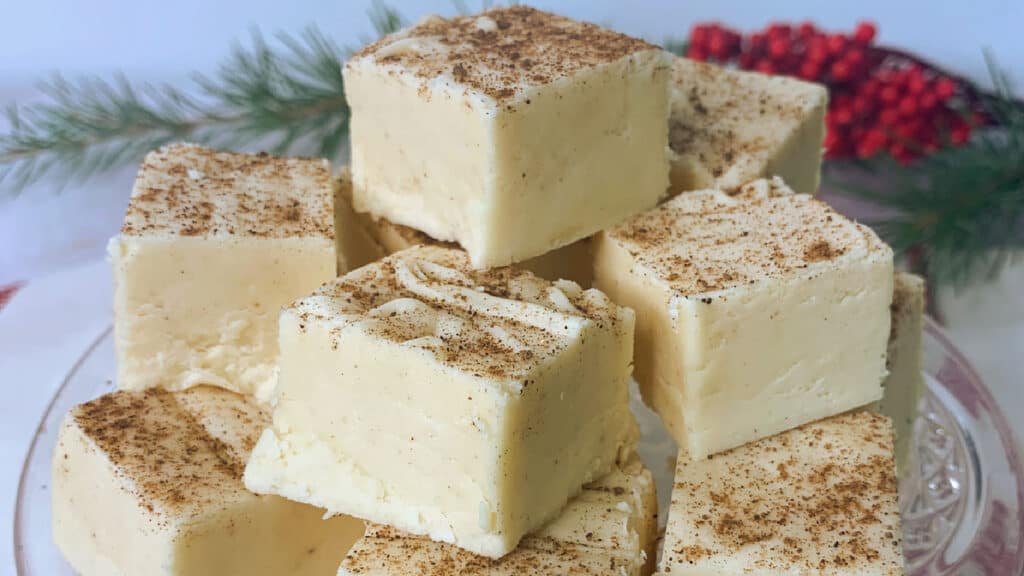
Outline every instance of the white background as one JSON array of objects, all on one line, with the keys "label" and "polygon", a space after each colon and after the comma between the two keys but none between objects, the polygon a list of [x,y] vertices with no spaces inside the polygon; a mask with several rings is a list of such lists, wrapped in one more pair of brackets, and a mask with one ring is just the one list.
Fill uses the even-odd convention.
[{"label": "white background", "polygon": [[[0,76],[33,76],[43,71],[91,72],[122,69],[130,73],[159,76],[180,74],[195,69],[209,69],[225,51],[232,39],[243,37],[250,28],[296,31],[313,22],[342,42],[353,43],[371,31],[364,14],[369,1],[303,0],[5,0],[0,18]],[[914,1],[876,0],[843,1],[804,0],[783,2],[694,0],[630,1],[536,0],[533,4],[655,40],[685,34],[692,22],[717,19],[742,28],[760,27],[772,20],[814,20],[827,27],[850,29],[858,19],[869,17],[880,25],[882,41],[910,48],[963,71],[981,71],[980,47],[991,46],[1007,67],[1024,71],[1024,45],[1021,41],[1024,3],[1017,0],[958,0]],[[386,0],[410,19],[429,12],[452,13],[454,4],[448,0]],[[478,7],[481,0],[464,0],[469,7]]]}]

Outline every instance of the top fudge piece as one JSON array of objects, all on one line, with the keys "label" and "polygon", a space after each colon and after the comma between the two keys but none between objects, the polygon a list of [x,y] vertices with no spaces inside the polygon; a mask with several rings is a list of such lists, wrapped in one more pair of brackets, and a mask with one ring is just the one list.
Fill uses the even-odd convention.
[{"label": "top fudge piece", "polygon": [[636,442],[637,428],[629,409],[628,386],[632,360],[633,314],[594,290],[583,290],[573,282],[549,282],[512,267],[475,271],[462,250],[437,247],[413,247],[361,268],[327,284],[282,312],[280,374],[272,427],[263,434],[246,468],[246,485],[255,492],[277,494],[450,543],[484,556],[499,557],[513,550],[522,536],[550,520],[584,484],[612,470],[620,455]]},{"label": "top fudge piece", "polygon": [[678,459],[660,569],[665,576],[743,575],[748,576],[809,575],[826,576],[900,576],[904,575],[899,512],[893,454],[891,422],[884,416],[861,410],[818,421],[701,461]]},{"label": "top fudge piece", "polygon": [[890,322],[893,274],[893,252],[870,229],[849,220],[810,195],[794,194],[779,179],[750,182],[733,196],[720,191],[699,191],[680,195],[660,207],[602,233],[595,244],[595,283],[618,303],[636,311],[636,374],[645,402],[658,413],[683,450],[696,459],[881,399]]},{"label": "top fudge piece", "polygon": [[[593,270],[591,254],[591,238],[585,238],[522,262],[518,266],[548,280],[566,279],[575,282],[585,288],[591,287],[593,276]],[[364,232],[372,239],[382,253],[389,254],[417,245],[429,245],[453,247],[458,246],[450,242],[439,241],[420,231],[409,227],[393,223],[383,218],[374,218],[366,214],[357,214],[356,218]],[[337,177],[343,198],[351,198],[351,183],[350,174],[347,169],[342,169]],[[345,200],[338,199],[339,204]]]},{"label": "top fudge piece", "polygon": [[141,165],[120,235],[111,240],[108,248],[115,279],[114,313],[119,386],[125,390],[160,386],[178,390],[198,384],[211,384],[266,399],[273,387],[277,348],[277,317],[280,308],[336,275],[334,186],[326,160],[276,158],[268,156],[221,152],[179,143],[150,153]]},{"label": "top fudge piece", "polygon": [[490,267],[522,261],[582,238],[656,204],[668,188],[668,80],[671,57],[656,46],[603,28],[521,6],[493,9],[478,15],[445,19],[435,16],[363,48],[348,61],[344,70],[346,96],[352,109],[351,131],[354,209],[420,230],[439,240],[456,241],[467,250],[475,267]]},{"label": "top fudge piece", "polygon": [[795,192],[813,194],[818,191],[828,94],[825,86],[784,77],[734,70],[677,57],[673,63],[671,117],[669,123],[669,140],[672,151],[671,193],[705,189],[734,191],[747,182],[764,177],[780,176]]}]

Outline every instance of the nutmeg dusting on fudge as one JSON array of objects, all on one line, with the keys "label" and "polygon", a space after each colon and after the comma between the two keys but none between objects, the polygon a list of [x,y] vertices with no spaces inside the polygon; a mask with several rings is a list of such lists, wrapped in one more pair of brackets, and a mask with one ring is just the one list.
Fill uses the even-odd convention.
[{"label": "nutmeg dusting on fudge", "polygon": [[[152,512],[194,510],[224,503],[224,492],[243,492],[241,481],[246,459],[262,429],[269,424],[269,414],[233,392],[207,387],[200,387],[176,393],[157,388],[140,391],[122,391],[108,394],[74,408],[69,415],[85,436],[98,447],[137,489],[140,504]],[[215,414],[244,424],[229,437],[205,427],[202,419]]]},{"label": "nutmeg dusting on fudge", "polygon": [[418,346],[431,353],[440,361],[476,375],[505,380],[519,380],[524,389],[532,383],[527,377],[536,366],[559,353],[573,341],[573,326],[579,322],[595,322],[599,325],[615,326],[626,313],[597,290],[584,290],[574,283],[566,281],[551,283],[515,266],[480,270],[472,267],[464,250],[434,246],[417,246],[396,253],[373,265],[363,267],[321,287],[311,296],[297,301],[293,306],[300,318],[300,327],[313,322],[343,318],[334,330],[339,331],[352,322],[365,323],[367,331],[393,342]]},{"label": "nutmeg dusting on fudge", "polygon": [[888,249],[869,229],[842,216],[825,203],[808,195],[792,193],[779,179],[754,181],[733,194],[709,190],[683,194],[657,208],[610,229],[605,233],[622,244],[639,263],[667,282],[671,288],[685,296],[718,291],[797,273],[813,274],[814,267],[830,265],[837,260]]},{"label": "nutmeg dusting on fudge", "polygon": [[[675,95],[669,121],[669,145],[675,153],[696,155],[714,177],[719,179],[732,165],[738,156],[753,157],[768,154],[777,149],[785,135],[769,136],[750,132],[747,127],[763,121],[766,117],[791,120],[797,122],[806,115],[808,110],[816,106],[821,96],[821,86],[789,78],[764,76],[751,72],[742,72],[704,63],[677,58],[673,68],[672,83]],[[754,78],[763,79],[761,84],[753,83]]]},{"label": "nutmeg dusting on fudge", "polygon": [[[745,451],[743,458],[733,458],[730,452],[714,456],[729,462],[721,475],[715,475],[715,483],[693,476],[676,482],[672,506],[683,506],[692,529],[709,536],[699,538],[700,546],[687,544],[665,552],[673,562],[697,562],[718,555],[743,554],[750,569],[785,572],[822,572],[868,566],[883,567],[886,575],[902,574],[901,566],[880,560],[897,556],[901,534],[886,529],[898,526],[897,519],[895,464],[892,455],[892,428],[887,418],[865,409],[816,422],[736,450]],[[820,459],[796,458],[789,452],[798,447],[824,451]],[[855,439],[873,448],[864,454],[849,447]],[[687,461],[682,466],[701,466]]]},{"label": "nutmeg dusting on fudge", "polygon": [[[381,64],[394,64],[422,80],[448,76],[458,83],[500,102],[512,99],[523,87],[546,84],[584,69],[615,61],[637,52],[660,49],[649,43],[593,24],[580,22],[525,6],[493,8],[477,15],[450,18],[428,17],[409,29],[393,34],[366,46],[354,54],[351,61],[369,57]],[[406,44],[412,39],[423,41],[415,46]]]},{"label": "nutmeg dusting on fudge", "polygon": [[218,151],[190,144],[171,144],[148,154],[141,165],[127,210],[121,233],[127,236],[166,235],[186,237],[228,236],[281,238],[296,237],[322,237],[333,240],[333,186],[329,162],[321,159],[281,158],[264,154],[243,154]]}]

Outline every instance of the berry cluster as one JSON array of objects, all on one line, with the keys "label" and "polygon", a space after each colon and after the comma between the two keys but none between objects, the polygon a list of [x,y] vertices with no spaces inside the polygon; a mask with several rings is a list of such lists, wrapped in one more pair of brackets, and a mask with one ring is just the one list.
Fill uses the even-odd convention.
[{"label": "berry cluster", "polygon": [[786,75],[825,84],[829,87],[831,99],[827,117],[826,153],[829,158],[868,158],[886,151],[898,161],[906,163],[945,144],[958,145],[968,141],[973,127],[982,121],[977,114],[968,118],[964,111],[966,86],[908,55],[874,45],[877,28],[871,22],[860,22],[851,34],[828,33],[808,22],[795,26],[777,22],[762,30],[745,35],[716,23],[696,25],[691,32],[687,53],[690,59],[715,62],[770,74]]}]

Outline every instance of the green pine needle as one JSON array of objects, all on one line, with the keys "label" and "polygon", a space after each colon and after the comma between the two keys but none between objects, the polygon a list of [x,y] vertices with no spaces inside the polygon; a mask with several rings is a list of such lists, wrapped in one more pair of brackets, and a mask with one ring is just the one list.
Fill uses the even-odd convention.
[{"label": "green pine needle", "polygon": [[994,97],[987,99],[988,112],[998,127],[980,131],[968,144],[959,147],[949,146],[921,158],[908,166],[902,166],[887,157],[860,165],[876,183],[872,186],[858,185],[841,176],[834,181],[839,189],[869,201],[884,211],[884,216],[868,223],[899,253],[920,249],[925,270],[933,284],[959,287],[996,277],[1007,263],[1020,256],[1024,247],[1024,110],[1013,100],[1013,91],[1007,75],[996,67],[991,57],[986,55],[995,87]]},{"label": "green pine needle", "polygon": [[[73,81],[57,76],[39,86],[43,97],[40,102],[7,108],[8,132],[0,135],[0,187],[15,193],[44,177],[56,177],[60,183],[84,179],[117,166],[138,162],[149,151],[171,141],[187,140],[215,146],[234,148],[258,145],[279,154],[336,157],[347,138],[349,110],[345,101],[341,67],[346,53],[314,27],[297,36],[279,35],[272,46],[256,31],[248,45],[237,45],[214,76],[196,75],[190,92],[164,84],[133,84],[121,75],[109,81],[92,77]],[[378,26],[381,30],[397,27],[401,21],[393,11],[384,11]]]}]

